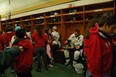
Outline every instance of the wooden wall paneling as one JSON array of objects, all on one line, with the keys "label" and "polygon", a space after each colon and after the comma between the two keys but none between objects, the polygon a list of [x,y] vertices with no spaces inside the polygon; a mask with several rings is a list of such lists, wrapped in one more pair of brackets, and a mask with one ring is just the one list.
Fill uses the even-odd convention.
[{"label": "wooden wall paneling", "polygon": [[63,23],[65,27],[64,26],[65,30],[65,40],[67,40],[72,33],[73,33],[76,28],[80,29],[80,30],[83,34],[83,28],[84,30],[83,23],[83,6],[80,6],[76,7],[72,7],[64,9],[62,11],[63,15],[62,13],[63,22],[61,23]]},{"label": "wooden wall paneling", "polygon": [[48,27],[47,26],[47,22],[45,18],[46,14],[44,13],[43,12],[44,20],[44,28]]},{"label": "wooden wall paneling", "polygon": [[66,36],[67,38],[66,32],[66,28],[64,24],[63,11],[61,8],[61,39],[62,47],[64,45],[64,41],[66,41]]},{"label": "wooden wall paneling", "polygon": [[62,31],[62,26],[61,21],[62,23],[61,18],[61,10],[53,10],[55,11],[46,12],[45,15],[46,23],[46,27],[48,27],[52,29],[53,26],[56,26],[58,29],[58,31],[61,35]]},{"label": "wooden wall paneling", "polygon": [[86,26],[87,26],[86,22],[85,18],[86,20],[85,11],[85,6],[83,4],[83,20],[84,32],[86,30]]},{"label": "wooden wall paneling", "polygon": [[84,5],[84,10],[85,20],[84,18],[85,30],[88,23],[91,19],[95,18],[99,19],[103,14],[108,13],[114,14],[114,2],[112,1],[109,2],[99,3],[100,4],[96,3],[98,4]]},{"label": "wooden wall paneling", "polygon": [[44,29],[45,21],[44,17],[44,13],[42,13],[38,14],[32,15],[32,19],[33,27],[33,30],[35,26],[42,26],[43,30]]},{"label": "wooden wall paneling", "polygon": [[88,21],[95,17],[98,18],[105,13],[114,13],[114,5],[113,1],[109,1],[111,2],[106,2],[97,4],[85,5],[85,20]]},{"label": "wooden wall paneling", "polygon": [[65,24],[66,28],[65,26],[66,30],[66,33],[67,37],[65,38],[67,38],[73,33],[75,29],[79,29],[82,35],[83,33],[84,35],[84,28],[83,23],[74,23],[73,25],[71,24]]}]

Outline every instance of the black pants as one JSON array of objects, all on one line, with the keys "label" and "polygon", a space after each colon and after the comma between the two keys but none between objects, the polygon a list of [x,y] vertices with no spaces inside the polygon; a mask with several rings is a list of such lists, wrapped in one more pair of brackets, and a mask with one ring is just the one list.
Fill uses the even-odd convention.
[{"label": "black pants", "polygon": [[42,48],[36,48],[36,57],[37,55],[36,64],[36,69],[41,69],[41,56],[42,58],[42,59],[44,63],[44,64],[46,68],[48,64],[47,63],[47,56],[45,47],[40,47]]},{"label": "black pants", "polygon": [[59,45],[58,44],[54,44],[52,47],[53,58],[55,59],[56,57],[56,53],[59,48]]},{"label": "black pants", "polygon": [[32,77],[31,71],[27,71],[29,72],[16,72],[17,76],[18,77]]}]

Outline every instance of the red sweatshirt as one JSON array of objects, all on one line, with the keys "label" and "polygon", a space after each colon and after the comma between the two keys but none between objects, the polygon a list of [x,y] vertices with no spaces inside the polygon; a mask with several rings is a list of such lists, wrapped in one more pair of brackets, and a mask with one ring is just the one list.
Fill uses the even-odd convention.
[{"label": "red sweatshirt", "polygon": [[108,36],[107,38],[108,35],[100,31],[99,33],[98,28],[97,26],[93,28],[90,28],[90,36],[88,44],[88,54],[87,52],[88,56],[87,55],[88,59],[88,68],[92,75],[92,77],[103,77],[103,75],[107,75],[110,74],[111,70],[112,62],[112,47],[111,40]]},{"label": "red sweatshirt", "polygon": [[12,36],[14,36],[14,32],[8,32],[3,35],[4,39],[4,43],[6,46],[7,47],[11,44],[9,44],[11,41]]},{"label": "red sweatshirt", "polygon": [[32,69],[32,64],[33,60],[34,48],[32,44],[29,39],[25,39],[23,40],[19,41],[21,42],[17,42],[19,43],[15,45],[22,46],[23,46],[24,51],[20,53],[20,55],[16,57],[14,65],[15,65],[15,68],[16,72],[23,72],[28,71]]},{"label": "red sweatshirt", "polygon": [[84,55],[86,55],[87,56],[89,52],[88,48],[89,40],[90,39],[84,38]]},{"label": "red sweatshirt", "polygon": [[32,33],[32,38],[35,44],[35,47],[38,48],[45,46],[45,45],[48,40],[48,35],[46,34],[42,34],[42,37],[40,37],[38,33],[36,32],[38,31],[34,31],[33,35]]},{"label": "red sweatshirt", "polygon": [[1,33],[0,35],[0,53],[3,49],[3,43],[4,45],[3,41],[3,37]]}]

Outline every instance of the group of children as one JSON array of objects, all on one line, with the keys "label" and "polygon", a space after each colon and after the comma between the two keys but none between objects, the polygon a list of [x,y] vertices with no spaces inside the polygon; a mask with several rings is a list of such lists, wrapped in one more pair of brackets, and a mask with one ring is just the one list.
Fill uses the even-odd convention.
[{"label": "group of children", "polygon": [[[82,69],[84,65],[82,64],[84,63],[78,63],[79,56],[84,54],[87,60],[87,68],[88,68],[86,73],[87,77],[116,77],[115,71],[116,69],[115,63],[116,64],[115,58],[116,54],[115,55],[116,47],[116,15],[104,14],[104,15],[99,18],[101,19],[97,19],[95,18],[88,23],[85,33],[85,36],[81,35],[79,29],[75,29],[74,33],[69,37],[67,41],[65,41],[66,46],[64,48],[64,53],[66,60],[66,61],[65,65],[69,65],[70,61],[69,59],[70,55],[70,53],[73,53],[72,65],[75,69],[76,71],[81,72],[77,69]],[[53,28],[53,33],[52,30],[50,28],[46,28],[43,34],[42,27],[40,26],[36,26],[34,31],[32,34],[32,41],[30,41],[25,29],[22,29],[20,28],[14,31],[13,33],[11,29],[8,29],[6,33],[2,35],[1,33],[0,38],[0,63],[0,73],[1,73],[13,63],[14,67],[17,77],[32,77],[31,70],[32,72],[33,57],[35,53],[36,55],[36,71],[41,72],[41,59],[43,60],[45,68],[45,70],[48,70],[48,64],[50,64],[56,54],[56,51],[61,45],[59,40],[60,36],[58,32],[57,33],[57,28],[55,25]],[[14,36],[15,39],[11,45],[11,36]],[[3,40],[5,41],[1,41],[1,39]],[[5,50],[2,49],[5,48]]]},{"label": "group of children", "polygon": [[[58,48],[59,48],[59,41],[58,39],[60,35],[59,34],[56,29],[57,29],[57,26],[53,27],[54,31],[53,31],[54,36],[51,34],[52,32],[50,28],[46,28],[45,32],[42,31],[42,27],[40,26],[36,26],[34,31],[31,36],[31,38],[32,40],[33,38],[33,43],[30,39],[29,36],[26,32],[26,29],[19,27],[21,26],[16,26],[15,31],[14,33],[11,29],[12,28],[8,26],[8,28],[5,34],[2,34],[1,37],[2,40],[1,41],[2,48],[1,47],[0,60],[2,63],[0,65],[0,70],[1,70],[0,72],[1,74],[4,73],[5,69],[12,65],[13,64],[14,69],[16,73],[17,77],[32,77],[31,71],[32,71],[33,58],[35,55],[36,59],[36,71],[41,72],[41,60],[43,60],[45,66],[45,70],[48,70],[48,65],[51,64],[52,60],[53,60],[53,56],[56,50],[55,50],[53,54],[52,55],[51,49],[52,51],[52,46],[56,45],[54,46]],[[3,49],[2,49],[3,47],[5,48]],[[53,65],[50,66],[53,67]],[[2,67],[3,65],[4,67],[4,68]],[[58,35],[55,35],[56,34]],[[53,48],[54,50],[54,47]],[[20,52],[21,51],[23,52]]]}]

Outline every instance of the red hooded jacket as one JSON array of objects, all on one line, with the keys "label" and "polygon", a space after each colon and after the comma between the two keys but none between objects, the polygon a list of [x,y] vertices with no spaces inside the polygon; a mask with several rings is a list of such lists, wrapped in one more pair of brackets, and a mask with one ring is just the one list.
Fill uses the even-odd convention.
[{"label": "red hooded jacket", "polygon": [[88,40],[86,41],[89,41],[87,45],[88,45],[88,48],[86,52],[87,53],[88,63],[88,68],[92,75],[92,77],[103,77],[103,75],[109,75],[111,73],[112,59],[112,45],[111,40],[108,36],[107,38],[108,35],[104,33],[103,32],[98,30],[98,26],[93,27],[95,28],[90,28],[90,36]]},{"label": "red hooded jacket", "polygon": [[32,69],[32,64],[33,60],[34,48],[32,44],[29,39],[25,39],[20,41],[15,45],[22,46],[23,46],[23,49],[24,51],[20,53],[20,55],[16,57],[15,62],[14,60],[15,64],[14,62],[16,72],[24,72],[28,71]]},{"label": "red hooded jacket", "polygon": [[2,34],[0,34],[0,53],[3,49],[3,44],[4,46],[3,38]]}]

